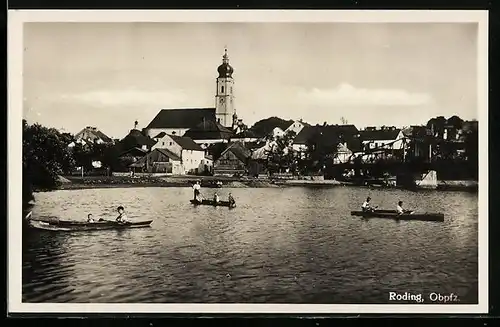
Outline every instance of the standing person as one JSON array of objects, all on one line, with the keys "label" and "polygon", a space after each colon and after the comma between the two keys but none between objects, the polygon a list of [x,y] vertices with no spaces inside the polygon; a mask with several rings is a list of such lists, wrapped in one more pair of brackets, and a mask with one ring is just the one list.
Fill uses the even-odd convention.
[{"label": "standing person", "polygon": [[198,197],[200,193],[201,186],[199,182],[200,181],[195,181],[197,182],[193,185],[194,195],[194,200],[198,200]]},{"label": "standing person", "polygon": [[216,191],[214,194],[214,202],[216,205],[219,201],[219,197]]},{"label": "standing person", "polygon": [[117,222],[124,223],[128,222],[128,218],[124,210],[124,208],[123,206],[119,206],[117,209],[119,215],[116,219]]}]

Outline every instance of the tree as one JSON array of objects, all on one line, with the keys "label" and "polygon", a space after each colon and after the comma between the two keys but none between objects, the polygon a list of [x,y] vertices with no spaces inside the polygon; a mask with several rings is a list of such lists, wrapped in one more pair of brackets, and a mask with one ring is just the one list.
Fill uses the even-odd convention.
[{"label": "tree", "polygon": [[28,202],[33,199],[32,190],[41,189],[55,189],[59,184],[59,175],[67,173],[74,169],[75,163],[72,153],[68,147],[72,139],[71,135],[66,133],[60,133],[57,129],[44,127],[39,124],[28,125],[24,119],[23,122],[23,201]]},{"label": "tree", "polygon": [[296,169],[296,155],[294,150],[292,146],[296,133],[292,131],[289,131],[282,136],[275,139],[268,139],[270,149],[266,151],[267,161],[267,167],[268,171],[272,173],[279,172],[284,169],[288,169],[295,173]]},{"label": "tree", "polygon": [[328,166],[333,163],[333,159],[336,154],[338,142],[340,141],[339,139],[329,140],[323,136],[321,129],[316,129],[313,133],[308,139],[306,143],[307,148],[306,155],[306,159],[304,163],[307,165],[306,170],[307,172],[316,173],[323,173]]}]

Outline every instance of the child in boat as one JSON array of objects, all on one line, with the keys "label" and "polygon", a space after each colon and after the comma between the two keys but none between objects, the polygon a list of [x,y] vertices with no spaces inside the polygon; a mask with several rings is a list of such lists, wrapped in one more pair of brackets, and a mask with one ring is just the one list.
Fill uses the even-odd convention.
[{"label": "child in boat", "polygon": [[370,202],[371,198],[369,197],[368,196],[366,200],[362,205],[362,211],[365,212],[373,212],[374,210],[373,206],[372,208]]},{"label": "child in boat", "polygon": [[92,223],[95,222],[95,221],[92,214],[88,214],[88,218],[87,221],[88,223]]},{"label": "child in boat", "polygon": [[232,206],[235,204],[235,201],[231,193],[229,193],[228,198],[229,205]]},{"label": "child in boat", "polygon": [[119,215],[116,219],[117,222],[119,222],[123,223],[128,222],[128,219],[124,211],[124,207],[123,206],[119,206],[117,209]]}]

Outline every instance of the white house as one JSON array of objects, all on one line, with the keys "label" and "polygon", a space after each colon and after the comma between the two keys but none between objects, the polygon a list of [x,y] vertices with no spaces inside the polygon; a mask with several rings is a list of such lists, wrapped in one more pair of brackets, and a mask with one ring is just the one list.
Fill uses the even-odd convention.
[{"label": "white house", "polygon": [[287,129],[285,129],[284,133],[294,132],[296,136],[297,135],[298,135],[304,127],[305,126],[302,122],[297,120],[298,121],[294,121]]},{"label": "white house", "polygon": [[159,134],[155,140],[157,142],[152,148],[152,150],[157,149],[167,149],[178,156],[181,160],[185,175],[186,174],[194,174],[202,172],[207,164],[207,161],[205,157],[205,151],[189,137],[184,137],[175,135],[163,134],[165,135]]}]

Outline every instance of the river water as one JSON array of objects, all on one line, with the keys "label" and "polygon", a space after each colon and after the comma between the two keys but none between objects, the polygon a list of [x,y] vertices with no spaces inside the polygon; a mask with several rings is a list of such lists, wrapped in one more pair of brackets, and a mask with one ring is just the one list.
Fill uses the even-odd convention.
[{"label": "river water", "polygon": [[[79,232],[31,231],[23,236],[23,302],[133,302],[306,303],[388,303],[388,292],[443,293],[458,294],[461,304],[478,302],[478,197],[475,193],[430,191],[418,192],[348,187],[324,188],[246,188],[217,190],[223,200],[232,191],[238,205],[235,209],[205,206],[193,207],[189,202],[193,192],[188,188],[150,188],[129,188],[69,190],[37,194],[33,217],[55,216],[65,219],[84,220],[88,212],[97,217],[112,218],[117,205],[124,205],[131,220],[155,219],[151,227],[142,229]],[[396,221],[389,219],[364,219],[350,215],[350,210],[357,210],[367,195],[372,196],[372,202],[382,208],[393,209],[398,200],[404,201],[405,206],[429,212],[444,212],[445,222]],[[214,189],[203,189],[206,194]]]}]

